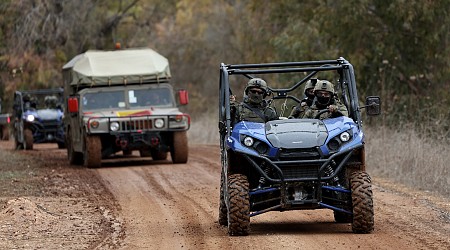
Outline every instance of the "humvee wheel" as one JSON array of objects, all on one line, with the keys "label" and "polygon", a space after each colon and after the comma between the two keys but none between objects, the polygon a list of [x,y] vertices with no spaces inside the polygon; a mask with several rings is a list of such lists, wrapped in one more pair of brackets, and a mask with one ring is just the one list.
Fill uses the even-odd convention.
[{"label": "humvee wheel", "polygon": [[351,190],[353,212],[352,231],[355,233],[370,233],[374,228],[374,215],[371,182],[370,176],[366,173],[361,171],[353,172],[350,178]]},{"label": "humvee wheel", "polygon": [[224,196],[224,183],[225,179],[223,169],[221,172],[220,188],[220,192],[219,211],[219,217],[218,221],[220,225],[225,226],[227,226],[228,225],[227,212],[226,202]]},{"label": "humvee wheel", "polygon": [[67,131],[66,143],[67,153],[68,159],[70,164],[75,165],[79,165],[83,164],[83,157],[82,153],[78,152],[75,152],[73,148],[71,134],[70,130]]},{"label": "humvee wheel", "polygon": [[86,136],[84,158],[84,166],[91,168],[101,167],[101,141],[99,136]]},{"label": "humvee wheel", "polygon": [[228,234],[231,236],[235,236],[248,235],[249,230],[250,218],[250,212],[249,189],[249,184],[246,176],[239,174],[234,174],[229,176],[228,181]]},{"label": "humvee wheel", "polygon": [[32,150],[33,148],[33,134],[31,130],[29,129],[25,129],[24,132],[24,149],[28,150]]},{"label": "humvee wheel", "polygon": [[174,163],[186,163],[188,159],[188,144],[187,135],[186,131],[180,131],[178,132],[173,132],[173,144],[170,151],[173,164]]},{"label": "humvee wheel", "polygon": [[168,153],[167,152],[154,149],[151,149],[150,152],[151,156],[153,160],[166,160],[168,155]]},{"label": "humvee wheel", "polygon": [[9,140],[9,130],[7,126],[5,126],[2,128],[1,135],[1,139],[7,141]]}]

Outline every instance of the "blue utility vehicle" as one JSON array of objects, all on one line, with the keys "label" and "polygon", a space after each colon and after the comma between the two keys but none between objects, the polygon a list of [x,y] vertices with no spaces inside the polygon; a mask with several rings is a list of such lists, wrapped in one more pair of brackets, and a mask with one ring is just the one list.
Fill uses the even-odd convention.
[{"label": "blue utility vehicle", "polygon": [[[364,104],[360,107],[353,67],[345,58],[334,60],[256,64],[229,65],[222,63],[220,67],[219,112],[219,123],[221,158],[221,169],[219,224],[228,227],[228,235],[248,235],[250,228],[250,218],[271,211],[303,210],[308,209],[333,209],[335,221],[339,223],[351,223],[353,233],[371,233],[375,224],[370,175],[366,172],[364,135],[362,125],[361,110],[365,109],[366,115],[378,115],[380,111],[380,98],[376,96],[367,97]],[[271,93],[267,103],[277,109],[280,119],[262,123],[242,121],[233,121],[233,110],[230,105],[231,85],[236,86],[238,82],[245,83],[256,76],[266,79]],[[303,87],[310,79],[328,79],[335,83],[337,93],[335,97],[347,107],[348,115],[324,119],[319,119],[320,115],[330,111],[322,110],[312,119],[290,119],[284,118],[288,103],[299,104],[303,96]],[[283,89],[272,87],[283,85]],[[277,82],[286,82],[287,84],[275,84]],[[276,105],[281,102],[281,109]]]}]

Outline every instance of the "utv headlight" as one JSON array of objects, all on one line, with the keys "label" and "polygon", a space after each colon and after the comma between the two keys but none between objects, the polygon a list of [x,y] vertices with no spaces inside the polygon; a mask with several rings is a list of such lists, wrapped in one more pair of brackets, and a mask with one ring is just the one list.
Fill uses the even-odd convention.
[{"label": "utv headlight", "polygon": [[118,122],[111,122],[110,125],[110,130],[113,131],[118,131],[120,127]]},{"label": "utv headlight", "polygon": [[348,132],[344,132],[340,134],[340,139],[342,142],[346,142],[350,140],[350,134]]},{"label": "utv headlight", "polygon": [[26,120],[30,122],[33,122],[35,120],[35,116],[30,114],[31,115],[27,115]]},{"label": "utv headlight", "polygon": [[244,140],[244,145],[248,147],[251,147],[252,146],[254,142],[253,138],[249,137],[245,137]]},{"label": "utv headlight", "polygon": [[160,119],[155,119],[154,124],[155,128],[158,128],[159,129],[164,127],[164,120],[159,118]]}]

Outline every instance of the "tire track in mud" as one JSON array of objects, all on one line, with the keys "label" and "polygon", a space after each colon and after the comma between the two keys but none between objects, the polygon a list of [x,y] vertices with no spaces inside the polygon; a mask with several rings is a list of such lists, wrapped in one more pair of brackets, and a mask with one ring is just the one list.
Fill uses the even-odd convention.
[{"label": "tire track in mud", "polygon": [[[157,182],[150,172],[145,175],[150,183],[159,187],[161,194],[169,194],[170,198],[169,200],[174,203],[171,205],[173,216],[178,223],[179,227],[178,235],[184,237],[187,244],[184,246],[190,249],[195,249],[204,248],[208,249],[215,248],[222,248],[219,242],[209,239],[214,235],[220,235],[223,233],[215,220],[213,213],[214,206],[211,206],[211,198],[207,188],[198,183],[194,177],[189,177],[181,178],[181,175],[175,176],[171,173],[164,172],[159,174]],[[198,197],[205,197],[206,199],[199,200]],[[185,189],[179,187],[188,187]]]},{"label": "tire track in mud", "polygon": [[[156,185],[149,185],[142,168],[138,167],[131,167],[129,168],[110,168],[98,170],[103,179],[107,181],[107,186],[115,196],[121,206],[120,213],[125,221],[126,235],[125,240],[126,249],[153,249],[156,247],[161,249],[174,247],[173,242],[168,241],[169,237],[161,237],[160,233],[169,232],[171,228],[175,228],[177,223],[172,216],[170,205],[170,195],[166,193]],[[183,239],[179,239],[179,244],[174,248],[181,248],[184,244]],[[158,166],[154,165],[149,168],[158,168]]]}]

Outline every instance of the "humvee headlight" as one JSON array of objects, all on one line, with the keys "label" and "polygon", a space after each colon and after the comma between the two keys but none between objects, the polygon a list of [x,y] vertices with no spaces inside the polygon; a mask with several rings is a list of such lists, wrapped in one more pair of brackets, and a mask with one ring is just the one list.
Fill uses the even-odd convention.
[{"label": "humvee headlight", "polygon": [[99,121],[95,120],[92,120],[90,123],[90,127],[95,129],[99,127]]},{"label": "humvee headlight", "polygon": [[162,119],[155,119],[154,124],[155,128],[163,128],[164,124],[164,120]]},{"label": "humvee headlight", "polygon": [[35,116],[33,115],[28,115],[26,118],[27,121],[32,122],[35,120]]},{"label": "humvee headlight", "polygon": [[253,138],[249,137],[245,137],[244,140],[244,145],[248,147],[251,147],[252,146],[254,142]]},{"label": "humvee headlight", "polygon": [[340,139],[342,142],[346,142],[350,140],[350,134],[348,132],[344,132],[340,134]]},{"label": "humvee headlight", "polygon": [[110,130],[113,131],[117,131],[119,130],[119,126],[120,127],[118,122],[111,122],[110,125]]}]

